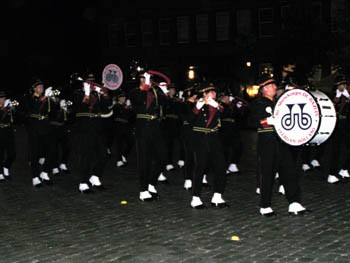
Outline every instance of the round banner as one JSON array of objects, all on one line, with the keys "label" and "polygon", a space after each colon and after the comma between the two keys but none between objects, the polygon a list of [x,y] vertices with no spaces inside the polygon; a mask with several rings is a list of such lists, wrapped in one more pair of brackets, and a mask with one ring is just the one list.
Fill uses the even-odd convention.
[{"label": "round banner", "polygon": [[275,123],[275,129],[280,138],[289,145],[297,146],[301,145],[316,144],[318,145],[326,141],[333,132],[336,122],[336,114],[334,106],[331,100],[321,91],[308,91],[300,89],[295,89],[284,92],[277,101],[274,111]]},{"label": "round banner", "polygon": [[113,64],[108,64],[104,69],[102,75],[102,81],[105,86],[109,89],[114,90],[118,89],[122,83],[123,79],[123,75],[122,71],[117,65]]}]

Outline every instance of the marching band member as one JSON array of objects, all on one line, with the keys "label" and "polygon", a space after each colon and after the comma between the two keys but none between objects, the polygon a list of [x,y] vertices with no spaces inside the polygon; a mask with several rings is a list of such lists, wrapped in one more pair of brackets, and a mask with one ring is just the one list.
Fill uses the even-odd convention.
[{"label": "marching band member", "polygon": [[0,90],[0,180],[10,179],[10,171],[14,160],[16,155],[14,141],[15,140],[14,135],[14,131],[12,125],[13,121],[13,112],[18,104],[17,101],[12,101],[7,98],[6,90]]},{"label": "marching band member", "polygon": [[[181,121],[179,117],[179,111],[181,106],[180,101],[176,96],[176,89],[174,85],[170,85],[168,89],[169,90],[168,95],[168,99],[165,110],[165,118],[163,122],[164,133],[166,152],[166,170],[169,171],[174,169],[173,160],[173,156],[175,148],[175,142],[179,140],[180,135]],[[184,155],[183,151],[182,144],[180,144],[179,159],[178,164],[180,168],[184,165],[183,156]]]},{"label": "marching band member", "polygon": [[91,193],[92,189],[103,190],[105,189],[100,179],[102,177],[108,158],[106,147],[106,138],[102,120],[102,118],[111,114],[110,107],[112,103],[107,91],[101,86],[93,82],[95,80],[94,75],[90,73],[86,81],[83,81],[83,86],[74,92],[74,99],[73,103],[76,117],[77,147],[80,159],[78,167],[78,173],[80,177],[79,191],[82,193]]},{"label": "marching band member", "polygon": [[334,78],[335,94],[333,100],[337,114],[337,120],[335,128],[332,135],[330,139],[331,147],[330,164],[329,173],[327,180],[327,182],[332,184],[340,181],[339,178],[350,178],[350,176],[348,172],[350,160],[350,134],[349,136],[350,122],[349,114],[350,112],[350,97],[348,87],[348,81],[344,75],[339,75]]},{"label": "marching band member", "polygon": [[285,188],[285,195],[289,203],[288,212],[293,215],[299,215],[307,211],[301,204],[300,190],[295,165],[295,156],[289,146],[281,141],[274,130],[274,119],[272,114],[275,104],[276,89],[277,87],[274,79],[267,75],[263,75],[259,82],[259,89],[260,95],[250,103],[250,110],[249,114],[248,125],[257,129],[258,136],[257,141],[257,152],[259,161],[260,179],[260,214],[264,216],[272,216],[276,214],[271,207],[271,202],[272,192],[276,171],[279,171],[279,177],[282,181]]},{"label": "marching band member", "polygon": [[131,150],[134,144],[134,140],[133,127],[135,115],[130,101],[127,97],[125,92],[119,90],[119,93],[117,95],[117,100],[114,106],[113,111],[114,128],[113,129],[115,137],[116,151],[117,162],[116,165],[118,167],[122,167],[126,165]]},{"label": "marching band member", "polygon": [[242,117],[243,113],[242,105],[243,106],[242,101],[238,101],[234,98],[230,92],[229,93],[225,92],[220,99],[220,103],[223,108],[223,112],[221,114],[221,128],[219,133],[222,143],[227,165],[226,174],[239,172],[238,163],[239,163],[242,151],[242,143],[240,133],[240,129],[239,122]]},{"label": "marching band member", "polygon": [[[52,127],[49,121],[49,115],[51,111],[51,108],[54,104],[52,100],[55,94],[51,87],[44,89],[44,84],[40,79],[36,79],[32,85],[32,90],[24,98],[24,111],[26,115],[25,125],[28,136],[28,142],[29,158],[31,169],[33,187],[41,187],[43,182],[51,186],[52,183],[49,174],[52,168],[53,150],[53,144],[51,143]],[[40,170],[39,159],[44,157],[45,161]]]},{"label": "marching band member", "polygon": [[164,85],[155,86],[151,81],[151,75],[146,72],[139,75],[139,86],[129,92],[131,103],[136,114],[135,129],[136,147],[137,163],[140,187],[139,199],[142,201],[151,201],[160,197],[156,189],[157,180],[162,171],[165,166],[165,151],[162,131],[161,126],[161,121],[163,117],[163,111],[167,98],[168,88]]},{"label": "marching band member", "polygon": [[225,159],[219,135],[220,121],[219,117],[223,107],[216,101],[216,89],[212,83],[202,83],[199,93],[203,96],[197,101],[193,111],[193,121],[192,134],[194,158],[194,174],[191,206],[192,208],[201,209],[206,208],[200,197],[201,192],[203,175],[208,169],[213,172],[213,195],[211,200],[211,204],[216,207],[221,208],[228,207],[228,205],[222,197],[226,184]]}]

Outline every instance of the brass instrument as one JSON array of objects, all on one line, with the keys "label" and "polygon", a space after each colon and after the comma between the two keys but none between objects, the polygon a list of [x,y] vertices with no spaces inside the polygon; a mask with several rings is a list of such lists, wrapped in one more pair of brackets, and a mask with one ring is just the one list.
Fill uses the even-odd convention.
[{"label": "brass instrument", "polygon": [[92,90],[98,93],[102,94],[106,94],[108,93],[108,89],[104,86],[100,84],[87,80],[82,79],[81,77],[77,77],[76,80],[81,81],[81,82],[90,84],[90,86],[91,90]]}]

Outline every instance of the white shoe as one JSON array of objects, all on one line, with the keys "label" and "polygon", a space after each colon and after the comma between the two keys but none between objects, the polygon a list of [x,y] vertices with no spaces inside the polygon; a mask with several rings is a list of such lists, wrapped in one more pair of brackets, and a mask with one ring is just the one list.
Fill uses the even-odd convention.
[{"label": "white shoe", "polygon": [[[348,170],[341,169],[338,174],[341,176],[343,177],[341,178],[349,178],[350,176]],[[4,173],[6,176],[5,172]]]},{"label": "white shoe", "polygon": [[149,201],[153,199],[153,198],[149,191],[142,191],[144,192],[140,192],[139,199],[142,201]]},{"label": "white shoe", "polygon": [[305,172],[311,169],[311,167],[307,164],[303,164],[302,166],[302,170]]},{"label": "white shoe", "polygon": [[283,185],[280,185],[278,190],[278,194],[279,192],[280,194],[285,195],[285,190]]},{"label": "white shoe", "polygon": [[124,162],[122,161],[118,161],[116,165],[117,167],[121,167],[124,166]]},{"label": "white shoe", "polygon": [[89,180],[89,182],[90,182],[92,186],[100,186],[102,185],[100,180],[99,177],[95,176],[97,175],[92,175]]},{"label": "white shoe", "polygon": [[301,204],[297,202],[294,202],[290,204],[288,210],[289,213],[292,214],[296,215],[301,212],[306,211],[306,208],[301,205]]},{"label": "white shoe", "polygon": [[279,178],[279,173],[277,171],[275,175],[275,180]]},{"label": "white shoe", "polygon": [[204,184],[208,184],[208,182],[206,178],[206,174],[203,175],[202,183]]},{"label": "white shoe", "polygon": [[45,162],[45,158],[39,158],[38,164],[39,163],[41,165],[43,165]]},{"label": "white shoe", "polygon": [[190,190],[192,187],[192,181],[190,179],[186,179],[184,183],[184,186],[185,190]]},{"label": "white shoe", "polygon": [[200,198],[201,197],[195,196],[192,197],[191,206],[193,208],[198,207],[203,205],[203,203]]},{"label": "white shoe", "polygon": [[167,166],[166,164],[166,170],[169,171],[174,169],[174,166],[172,164],[168,164]]},{"label": "white shoe", "polygon": [[214,193],[212,199],[211,198],[211,203],[216,204],[226,203],[225,202],[225,200],[223,200],[222,195],[223,194],[218,193]]},{"label": "white shoe", "polygon": [[36,177],[32,179],[32,182],[33,186],[38,186],[42,184],[41,179],[40,181],[39,177]]},{"label": "white shoe", "polygon": [[127,161],[126,157],[122,155],[122,160],[125,164]]},{"label": "white shoe", "polygon": [[260,193],[260,188],[258,186],[256,189],[256,194],[259,195],[260,195],[261,191]]},{"label": "white shoe", "polygon": [[59,169],[57,168],[53,168],[52,170],[52,174],[58,174],[59,173]]},{"label": "white shoe", "polygon": [[48,175],[49,174],[45,172],[41,172],[39,176],[42,180],[50,181],[50,179]]},{"label": "white shoe", "polygon": [[231,163],[228,168],[229,171],[233,173],[238,172],[239,172],[239,170],[236,164],[232,163]]},{"label": "white shoe", "polygon": [[59,167],[61,170],[66,171],[68,170],[67,165],[63,163],[61,163]]},{"label": "white shoe", "polygon": [[10,176],[10,173],[8,168],[4,167],[3,170],[4,176]]},{"label": "white shoe", "polygon": [[5,180],[5,178],[3,174],[0,174],[0,180]]},{"label": "white shoe", "polygon": [[311,161],[311,164],[314,168],[319,167],[320,167],[320,162],[319,164],[318,160],[315,159]]},{"label": "white shoe", "polygon": [[155,187],[153,185],[149,184],[148,187],[148,192],[153,193],[157,193],[157,191]]},{"label": "white shoe", "polygon": [[274,215],[274,212],[271,207],[266,207],[268,208],[260,208],[260,214],[266,216],[270,216]]},{"label": "white shoe", "polygon": [[163,182],[161,181],[165,181],[168,179],[163,175],[165,174],[161,173],[158,178],[157,180]]},{"label": "white shoe", "polygon": [[336,176],[332,175],[329,175],[327,179],[327,182],[332,184],[335,183],[339,182],[339,180]]},{"label": "white shoe", "polygon": [[186,163],[182,160],[179,160],[177,163],[180,168],[184,166],[185,164]]},{"label": "white shoe", "polygon": [[79,190],[80,192],[84,192],[90,190],[90,189],[87,183],[80,183],[79,186]]}]

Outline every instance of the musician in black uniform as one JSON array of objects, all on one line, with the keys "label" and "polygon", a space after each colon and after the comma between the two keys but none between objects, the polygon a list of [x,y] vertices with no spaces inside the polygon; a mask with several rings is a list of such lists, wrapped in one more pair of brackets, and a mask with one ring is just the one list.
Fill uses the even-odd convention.
[{"label": "musician in black uniform", "polygon": [[72,110],[72,101],[66,98],[65,94],[60,94],[60,97],[57,96],[54,100],[54,104],[50,116],[50,123],[53,128],[52,137],[52,141],[54,149],[53,160],[53,165],[52,174],[54,175],[63,174],[61,173],[67,174],[70,172],[68,168],[68,163],[70,155],[71,149],[70,132],[70,128],[73,121]]},{"label": "musician in black uniform", "polygon": [[134,145],[134,131],[133,127],[135,119],[135,115],[130,101],[123,90],[119,90],[116,96],[116,102],[113,108],[113,117],[114,125],[113,129],[115,138],[116,152],[117,163],[116,164],[117,167],[122,167],[126,165],[131,150]]},{"label": "musician in black uniform", "polygon": [[226,184],[226,178],[225,159],[219,135],[220,121],[220,112],[222,111],[222,107],[216,100],[216,87],[211,83],[202,83],[201,87],[199,91],[201,98],[198,99],[192,113],[193,115],[192,128],[193,132],[192,137],[193,141],[194,163],[194,177],[193,182],[191,208],[201,209],[206,207],[200,198],[202,185],[202,178],[204,173],[209,169],[213,174],[213,195],[211,200],[211,204],[216,207],[223,208],[228,206],[226,202],[222,197]]},{"label": "musician in black uniform", "polygon": [[[52,142],[52,127],[49,120],[49,115],[54,104],[53,100],[54,96],[52,87],[44,88],[44,84],[40,79],[36,79],[32,84],[32,88],[29,93],[25,95],[23,106],[24,107],[23,112],[26,114],[25,125],[28,137],[28,143],[29,159],[32,177],[32,183],[34,187],[38,187],[42,186],[42,181],[50,186],[51,182],[49,175],[52,169],[53,150],[54,150]],[[46,160],[40,168],[39,159],[42,157]]]},{"label": "musician in black uniform", "polygon": [[192,111],[196,104],[196,99],[197,95],[195,91],[195,86],[187,87],[183,92],[183,96],[184,100],[180,104],[179,116],[182,123],[180,130],[180,140],[184,150],[184,167],[183,171],[184,177],[184,189],[188,190],[192,189],[192,185],[194,169],[194,160],[192,134],[193,133],[192,126]]},{"label": "musician in black uniform", "polygon": [[[179,142],[180,135],[181,121],[179,117],[179,113],[181,105],[180,99],[176,97],[176,89],[174,84],[172,83],[167,90],[169,90],[168,95],[168,99],[165,110],[165,118],[163,122],[164,136],[165,140],[166,154],[166,170],[169,171],[175,168],[173,164],[174,159],[175,145],[176,142]],[[183,155],[184,155],[182,145],[181,143],[180,147],[178,164],[181,168],[184,164]]]},{"label": "musician in black uniform", "polygon": [[286,197],[289,203],[288,213],[295,215],[301,214],[308,210],[300,204],[301,200],[300,189],[295,164],[294,156],[290,148],[291,146],[286,144],[280,140],[277,134],[274,130],[274,120],[272,113],[275,106],[276,85],[275,80],[266,74],[262,76],[259,82],[259,96],[250,103],[250,109],[248,119],[248,125],[257,129],[258,136],[257,141],[257,148],[258,162],[260,173],[260,214],[264,216],[271,216],[275,214],[271,206],[272,191],[275,177],[277,171],[279,172],[279,176],[283,183],[286,193]]},{"label": "musician in black uniform", "polygon": [[220,98],[220,103],[223,108],[221,115],[221,122],[220,137],[222,142],[227,166],[226,173],[235,173],[239,172],[238,166],[242,152],[242,145],[240,133],[240,121],[243,116],[243,102],[238,100],[234,98],[230,92],[224,92]]},{"label": "musician in black uniform", "polygon": [[[110,106],[112,105],[112,101],[106,89],[99,85],[87,79],[80,88],[75,90],[73,103],[76,117],[76,138],[78,156],[80,160],[78,167],[78,174],[80,177],[79,191],[82,193],[91,193],[92,189],[103,190],[105,189],[100,179],[102,177],[108,158],[106,147],[106,135],[103,124],[102,118],[107,117],[111,114]],[[90,72],[90,79],[94,78]]]},{"label": "musician in black uniform", "polygon": [[349,133],[350,125],[350,97],[348,87],[348,81],[345,75],[341,74],[336,76],[334,80],[335,93],[333,99],[337,115],[337,120],[335,128],[330,138],[329,142],[331,146],[331,153],[329,158],[330,164],[329,174],[326,182],[333,184],[339,182],[343,178],[350,178],[350,176],[348,172],[350,163],[350,137]]},{"label": "musician in black uniform", "polygon": [[15,140],[13,127],[12,125],[14,121],[14,115],[15,107],[18,105],[16,101],[12,101],[7,98],[6,90],[0,90],[0,180],[10,179],[10,171],[11,167],[16,155],[14,141]]},{"label": "musician in black uniform", "polygon": [[156,189],[157,179],[165,167],[165,152],[164,141],[161,126],[161,121],[163,117],[164,109],[167,98],[167,87],[159,85],[159,87],[151,83],[151,75],[146,72],[139,75],[139,86],[131,90],[129,94],[130,100],[136,115],[135,129],[137,164],[139,177],[140,189],[139,199],[142,201],[151,201],[160,197]]}]

